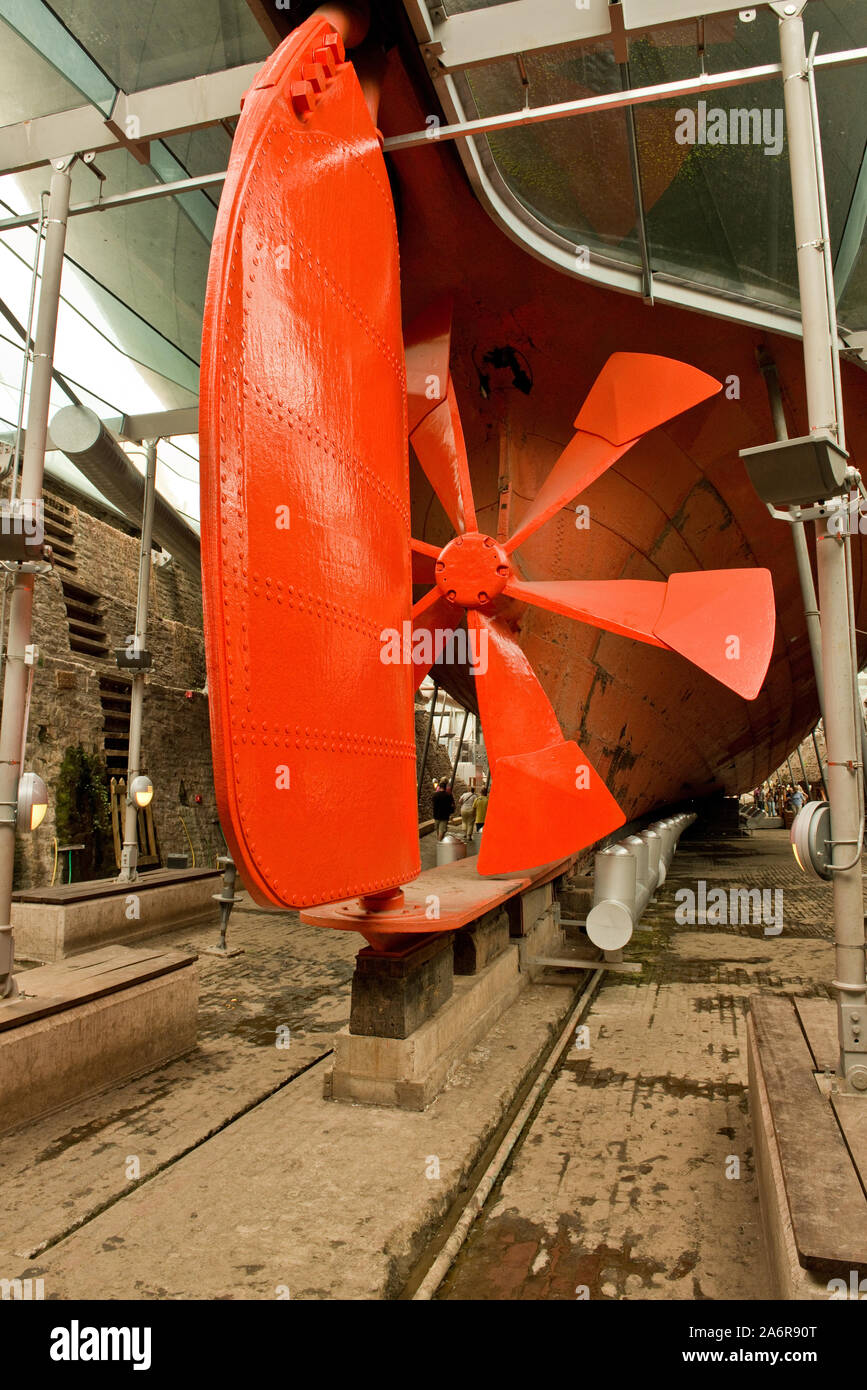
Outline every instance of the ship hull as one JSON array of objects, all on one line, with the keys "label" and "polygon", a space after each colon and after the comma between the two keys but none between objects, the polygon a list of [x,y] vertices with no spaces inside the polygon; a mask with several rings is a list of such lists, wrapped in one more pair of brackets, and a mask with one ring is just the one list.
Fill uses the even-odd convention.
[{"label": "ship hull", "polygon": [[[467,444],[480,530],[514,529],[570,437],[579,407],[607,357],[616,351],[660,354],[687,361],[725,384],[721,394],[641,440],[585,492],[522,546],[516,555],[525,579],[664,579],[680,571],[761,566],[772,572],[778,621],[773,655],[762,692],[748,702],[676,655],[533,608],[515,611],[518,637],[557,713],[565,737],[579,742],[630,819],[687,798],[739,793],[766,778],[817,723],[819,708],[791,535],[786,525],[772,519],[748,480],[739,450],[775,437],[766,386],[755,356],[761,347],[777,364],[790,436],[808,434],[800,342],[739,323],[656,305],[567,276],[540,262],[504,235],[478,204],[452,148],[445,145],[395,154],[392,173],[398,194],[405,324],[440,292],[455,295],[451,367]],[[394,54],[379,117],[385,135],[424,126],[424,112]],[[412,534],[437,546],[449,541],[452,530],[416,461],[411,459]],[[867,431],[867,379],[848,363],[843,369],[849,451],[856,463]],[[528,395],[514,388],[510,372],[486,369],[490,395],[481,394],[479,365],[487,351],[508,344],[524,355],[533,375]],[[462,667],[440,666],[432,673],[446,689],[475,708],[472,679]],[[867,611],[859,536],[852,543],[857,627],[867,629]]]}]

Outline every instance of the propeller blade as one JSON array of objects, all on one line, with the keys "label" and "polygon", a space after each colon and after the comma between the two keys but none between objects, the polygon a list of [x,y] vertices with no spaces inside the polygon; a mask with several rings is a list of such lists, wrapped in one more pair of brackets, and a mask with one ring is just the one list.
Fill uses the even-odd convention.
[{"label": "propeller blade", "polygon": [[614,445],[627,444],[720,391],[723,387],[716,379],[690,365],[677,360],[650,354],[618,352],[611,355],[591,388],[575,422],[576,429],[602,436]]},{"label": "propeller blade", "polygon": [[450,345],[453,301],[451,295],[445,295],[434,301],[413,322],[405,335],[406,381],[407,385],[408,427],[410,435],[423,418],[438,404],[445,399],[449,378]]},{"label": "propeller blade", "polygon": [[473,667],[480,710],[492,772],[492,789],[478,865],[480,873],[511,872],[563,859],[622,825],[626,818],[576,743],[564,741],[555,713],[517,641],[501,621],[470,609],[466,615],[470,632],[475,638]]},{"label": "propeller blade", "polygon": [[465,443],[457,404],[450,378],[447,384],[445,398],[426,415],[410,434],[410,441],[422,468],[456,531],[460,534],[477,528]]},{"label": "propeller blade", "polygon": [[435,581],[435,564],[440,552],[437,548],[426,543],[412,539],[411,544],[412,585],[433,585]]},{"label": "propeller blade", "polygon": [[503,546],[509,555],[541,527],[568,502],[583,491],[627,450],[634,441],[622,446],[615,446],[599,436],[581,432],[574,436],[559,457],[536,497],[525,514],[519,527]]},{"label": "propeller blade", "polygon": [[491,791],[477,867],[480,874],[499,874],[526,870],[565,859],[623,825],[626,817],[576,742],[562,742],[551,747],[518,756],[501,758],[493,765]]},{"label": "propeller blade", "polygon": [[772,655],[775,624],[775,607],[770,572],[762,569],[740,569],[673,574],[667,582],[643,581],[562,581],[528,582],[509,579],[504,593],[530,604],[653,645],[675,651],[748,700],[757,697]]},{"label": "propeller blade", "polygon": [[412,647],[413,689],[417,690],[432,667],[441,659],[445,647],[451,635],[460,629],[465,611],[451,603],[437,588],[433,588],[412,608]]},{"label": "propeller blade", "polygon": [[654,628],[655,635],[667,645],[746,699],[755,699],[761,688],[772,656],[775,627],[775,604],[771,576],[769,570],[755,568],[675,574],[669,578],[662,612]]},{"label": "propeller blade", "polygon": [[653,635],[654,626],[662,611],[667,587],[665,582],[620,580],[606,581],[555,581],[527,582],[510,579],[504,588],[507,595],[531,604],[615,633],[637,639],[659,647],[666,645]]},{"label": "propeller blade", "polygon": [[514,756],[564,742],[557,717],[519,644],[503,621],[472,609],[467,611],[468,628],[472,639],[477,692],[487,751],[492,767],[500,758]]},{"label": "propeller blade", "polygon": [[722,384],[698,369],[672,359],[647,354],[615,353],[609,358],[592,387],[574,423],[578,432],[565,448],[505,549],[510,554],[572,498],[580,494],[647,432],[719,391]]},{"label": "propeller blade", "polygon": [[413,321],[405,336],[408,422],[409,437],[422,467],[457,532],[476,529],[476,521],[465,444],[449,369],[453,301],[449,294],[436,300]]}]

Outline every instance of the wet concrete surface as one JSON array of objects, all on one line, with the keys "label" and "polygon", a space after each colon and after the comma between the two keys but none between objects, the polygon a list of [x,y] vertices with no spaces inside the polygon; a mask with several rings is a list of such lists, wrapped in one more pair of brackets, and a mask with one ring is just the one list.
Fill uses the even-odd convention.
[{"label": "wet concrete surface", "polygon": [[[575,991],[560,984],[531,985],[458,1069],[442,1096],[422,1115],[324,1101],[321,1087],[335,1032],[347,1022],[353,962],[361,937],[304,926],[294,913],[266,913],[246,902],[233,914],[228,940],[245,952],[228,960],[202,955],[199,1047],[189,1056],[0,1139],[4,1213],[0,1243],[0,1274],[45,1276],[48,1298],[274,1298],[286,1286],[295,1298],[395,1298],[464,1185],[469,1171],[571,1006]],[[711,1299],[764,1297],[767,1288],[754,1177],[746,1088],[745,1015],[751,993],[763,989],[828,997],[834,965],[829,890],[800,876],[783,831],[719,845],[683,842],[669,879],[626,951],[644,974],[608,977],[586,1020],[588,1046],[572,1047],[441,1291],[445,1299]],[[779,887],[784,893],[784,931],[770,938],[759,923],[677,925],[674,893],[700,879],[709,885]],[[217,939],[213,926],[154,937],[154,944],[198,950]],[[422,863],[434,863],[435,839],[422,840]]]},{"label": "wet concrete surface", "polygon": [[[443,1286],[439,1298],[480,1300],[762,1299],[769,1289],[760,1223],[747,1092],[745,1018],[751,996],[758,990],[829,998],[834,966],[830,887],[805,878],[794,862],[787,833],[773,830],[711,844],[684,838],[665,883],[624,955],[643,964],[642,975],[608,975],[586,1019],[588,1034],[577,1037]],[[677,891],[689,887],[697,896],[699,879],[712,887],[782,890],[783,932],[766,936],[764,921],[676,923]]]}]

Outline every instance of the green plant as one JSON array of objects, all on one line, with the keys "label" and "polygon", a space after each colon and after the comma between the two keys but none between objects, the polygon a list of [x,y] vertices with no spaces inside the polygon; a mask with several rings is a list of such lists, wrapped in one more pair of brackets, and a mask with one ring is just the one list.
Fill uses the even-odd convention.
[{"label": "green plant", "polygon": [[60,844],[83,844],[84,848],[73,858],[73,877],[80,880],[97,877],[111,868],[108,859],[112,844],[111,817],[106,768],[99,758],[79,745],[67,746],[58,775],[55,792],[55,817],[57,838]]}]

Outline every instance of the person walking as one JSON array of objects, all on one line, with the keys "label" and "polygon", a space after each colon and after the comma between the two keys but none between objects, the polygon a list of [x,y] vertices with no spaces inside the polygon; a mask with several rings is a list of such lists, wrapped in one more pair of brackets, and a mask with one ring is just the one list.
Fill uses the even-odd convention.
[{"label": "person walking", "polygon": [[438,841],[442,840],[447,832],[449,820],[455,809],[455,802],[446,779],[442,779],[433,795],[432,802],[433,816],[435,823],[436,837]]},{"label": "person walking", "polygon": [[476,833],[480,832],[484,826],[486,816],[488,801],[487,789],[483,788],[476,799],[475,806],[475,827]]},{"label": "person walking", "polygon": [[474,831],[476,794],[474,790],[468,789],[462,796],[460,802],[460,811],[465,842],[469,845],[472,841]]}]

